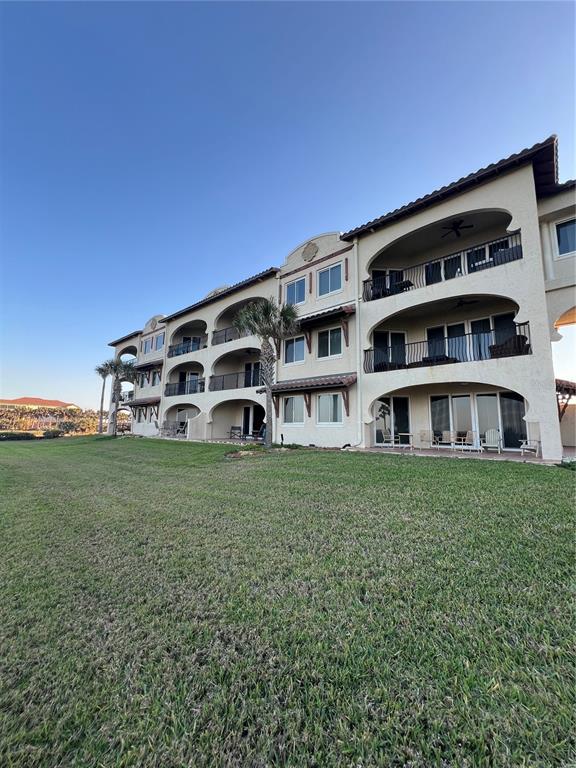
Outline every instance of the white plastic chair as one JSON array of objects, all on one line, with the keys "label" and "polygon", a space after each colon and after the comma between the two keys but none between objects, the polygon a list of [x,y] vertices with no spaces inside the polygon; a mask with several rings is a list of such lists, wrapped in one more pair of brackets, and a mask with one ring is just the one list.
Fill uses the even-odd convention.
[{"label": "white plastic chair", "polygon": [[481,446],[482,450],[497,450],[500,455],[501,451],[501,440],[500,433],[498,429],[487,429],[484,437],[481,441]]}]

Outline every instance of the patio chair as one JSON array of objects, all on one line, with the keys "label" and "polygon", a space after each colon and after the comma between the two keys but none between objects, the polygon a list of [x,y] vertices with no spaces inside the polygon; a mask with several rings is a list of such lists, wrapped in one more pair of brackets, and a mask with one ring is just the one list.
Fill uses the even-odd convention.
[{"label": "patio chair", "polygon": [[446,430],[442,431],[441,438],[435,443],[435,447],[439,449],[442,447],[448,447],[453,450],[456,444],[457,438],[456,432]]},{"label": "patio chair", "polygon": [[481,450],[496,450],[500,455],[501,451],[501,440],[500,433],[498,429],[487,429],[484,437],[481,441]]},{"label": "patio chair", "polygon": [[241,439],[242,437],[242,427],[240,426],[231,426],[229,433],[229,438],[232,439]]},{"label": "patio chair", "polygon": [[464,452],[465,449],[474,450],[481,450],[477,438],[477,433],[469,430],[464,437],[458,437],[458,444]]},{"label": "patio chair", "polygon": [[521,442],[520,447],[522,457],[526,451],[526,453],[533,453],[537,458],[540,452],[540,442],[536,440],[530,440],[526,439]]}]

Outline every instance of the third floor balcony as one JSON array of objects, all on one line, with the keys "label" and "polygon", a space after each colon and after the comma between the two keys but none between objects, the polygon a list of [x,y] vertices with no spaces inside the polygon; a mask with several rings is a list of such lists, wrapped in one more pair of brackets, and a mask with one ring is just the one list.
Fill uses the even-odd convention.
[{"label": "third floor balcony", "polygon": [[[400,237],[375,254],[366,265],[369,277],[363,284],[363,300],[367,302],[383,299],[407,292],[454,280],[454,292],[465,292],[467,283],[466,276],[479,273],[520,260],[524,257],[520,230],[508,232],[512,218],[506,211],[482,209],[434,222]],[[493,280],[500,280],[495,274]]]},{"label": "third floor balcony", "polygon": [[372,271],[372,278],[363,282],[363,301],[371,301],[461,277],[512,262],[522,258],[522,246],[519,232],[475,245],[439,258],[408,267]]}]

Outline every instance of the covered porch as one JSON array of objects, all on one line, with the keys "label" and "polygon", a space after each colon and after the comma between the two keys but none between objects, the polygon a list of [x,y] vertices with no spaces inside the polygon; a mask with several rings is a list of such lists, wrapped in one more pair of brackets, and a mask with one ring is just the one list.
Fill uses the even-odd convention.
[{"label": "covered porch", "polygon": [[453,455],[510,457],[514,456],[539,458],[541,454],[539,425],[526,419],[529,410],[527,402],[521,394],[505,388],[470,382],[410,386],[388,393],[376,399],[372,406],[373,420],[366,425],[369,431],[365,441],[369,448],[430,453],[436,455]]}]

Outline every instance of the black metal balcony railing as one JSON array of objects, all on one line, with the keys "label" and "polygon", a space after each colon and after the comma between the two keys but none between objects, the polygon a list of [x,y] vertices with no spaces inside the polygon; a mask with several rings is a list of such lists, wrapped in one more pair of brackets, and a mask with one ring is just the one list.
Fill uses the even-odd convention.
[{"label": "black metal balcony railing", "polygon": [[259,386],[261,385],[261,379],[260,370],[256,370],[225,374],[221,375],[210,376],[209,391],[219,391],[223,390]]},{"label": "black metal balcony railing", "polygon": [[216,345],[224,343],[250,335],[248,332],[242,332],[234,327],[228,327],[213,332],[212,337],[212,345]]},{"label": "black metal balcony railing", "polygon": [[193,378],[183,382],[170,383],[165,386],[165,396],[171,396],[193,394],[200,393],[205,391],[205,380],[202,378]]},{"label": "black metal balcony railing", "polygon": [[364,372],[369,373],[463,362],[470,362],[522,355],[531,354],[529,323],[516,324],[510,329],[465,334],[460,336],[447,337],[379,348],[372,348],[364,351]]},{"label": "black metal balcony railing", "polygon": [[184,342],[174,345],[170,345],[168,349],[168,356],[169,358],[185,354],[196,351],[205,347],[206,343],[207,337],[195,337],[190,341]]},{"label": "black metal balcony railing", "polygon": [[441,258],[413,266],[400,269],[389,269],[385,276],[379,276],[363,282],[363,301],[370,301],[431,285],[514,261],[523,258],[520,233],[517,232],[498,239],[473,246],[459,252],[453,253]]}]

